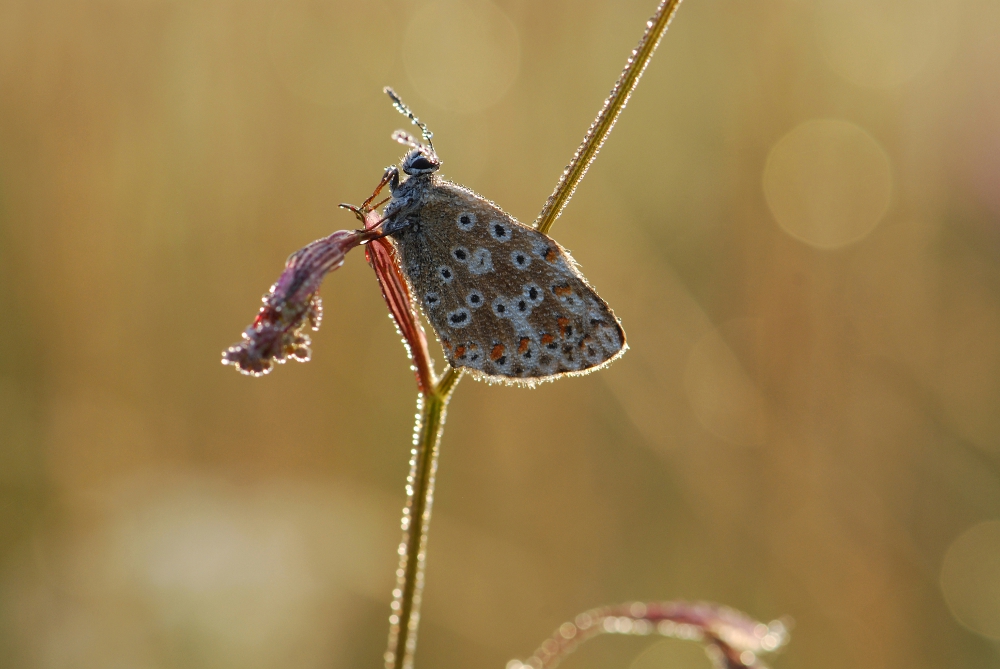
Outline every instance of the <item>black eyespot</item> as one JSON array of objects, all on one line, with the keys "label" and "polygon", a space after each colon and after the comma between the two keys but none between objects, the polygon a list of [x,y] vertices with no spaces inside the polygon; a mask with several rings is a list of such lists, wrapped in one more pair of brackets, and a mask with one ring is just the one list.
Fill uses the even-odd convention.
[{"label": "black eyespot", "polygon": [[533,288],[530,288],[528,293],[529,299],[533,300],[537,299],[538,295],[538,291],[536,288],[532,287]]},{"label": "black eyespot", "polygon": [[503,313],[507,310],[506,309],[505,305],[501,304],[497,305],[496,309],[499,313]]},{"label": "black eyespot", "polygon": [[506,364],[506,356],[500,356],[496,361],[497,366],[502,366]]},{"label": "black eyespot", "polygon": [[454,257],[459,260],[464,261],[467,257],[467,252],[463,249],[456,249],[453,253]]},{"label": "black eyespot", "polygon": [[476,217],[474,213],[468,212],[460,214],[457,219],[458,227],[463,231],[467,232],[472,230],[476,221]]},{"label": "black eyespot", "polygon": [[460,308],[447,314],[447,321],[449,325],[455,328],[463,328],[469,325],[472,321],[471,314],[468,309]]},{"label": "black eyespot", "polygon": [[522,312],[526,311],[527,305],[525,301],[524,300],[520,300],[517,305],[520,312]]},{"label": "black eyespot", "polygon": [[467,295],[465,299],[467,304],[471,307],[475,309],[480,307],[484,303],[484,299],[481,293],[477,290],[473,288]]},{"label": "black eyespot", "polygon": [[487,228],[491,237],[500,242],[504,243],[508,241],[512,238],[512,230],[510,225],[500,220],[493,220],[488,223]]},{"label": "black eyespot", "polygon": [[451,269],[447,267],[441,267],[439,270],[441,276],[445,281],[449,280],[453,277],[453,273]]}]

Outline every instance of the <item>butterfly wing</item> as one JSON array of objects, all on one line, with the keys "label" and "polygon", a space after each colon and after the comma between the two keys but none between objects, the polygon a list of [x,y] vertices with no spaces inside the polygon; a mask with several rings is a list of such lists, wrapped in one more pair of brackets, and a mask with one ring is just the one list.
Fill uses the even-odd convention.
[{"label": "butterfly wing", "polygon": [[625,335],[610,308],[587,283],[566,251],[548,236],[520,223],[492,203],[462,187],[436,178],[433,187],[426,190],[420,206],[408,216],[412,224],[393,236],[399,249],[402,267],[452,366],[467,368],[472,374],[488,381],[529,384],[568,375],[583,374],[608,364],[625,351]]}]

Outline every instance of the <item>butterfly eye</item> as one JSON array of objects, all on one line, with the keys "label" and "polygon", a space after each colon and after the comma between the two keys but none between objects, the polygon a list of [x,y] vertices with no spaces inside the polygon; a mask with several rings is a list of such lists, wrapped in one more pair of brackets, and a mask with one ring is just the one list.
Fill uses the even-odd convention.
[{"label": "butterfly eye", "polygon": [[410,151],[405,157],[402,162],[402,170],[409,175],[417,175],[430,173],[436,171],[439,167],[440,163],[436,156],[432,153],[428,153],[426,149],[421,148]]}]

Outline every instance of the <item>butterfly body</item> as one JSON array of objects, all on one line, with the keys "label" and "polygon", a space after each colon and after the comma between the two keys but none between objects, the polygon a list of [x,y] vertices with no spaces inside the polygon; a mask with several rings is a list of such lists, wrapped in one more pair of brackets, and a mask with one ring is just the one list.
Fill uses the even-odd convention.
[{"label": "butterfly body", "polygon": [[546,234],[522,224],[488,200],[466,188],[438,176],[440,164],[427,127],[419,121],[391,89],[386,89],[397,109],[423,130],[424,145],[403,131],[395,131],[393,138],[411,148],[398,167],[389,167],[381,183],[390,185],[391,197],[383,212],[382,233],[393,239],[402,271],[421,309],[435,331],[451,366],[468,370],[474,377],[493,382],[528,385],[565,376],[583,374],[604,366],[621,355],[626,348],[624,332],[610,308],[586,282],[570,255]]}]

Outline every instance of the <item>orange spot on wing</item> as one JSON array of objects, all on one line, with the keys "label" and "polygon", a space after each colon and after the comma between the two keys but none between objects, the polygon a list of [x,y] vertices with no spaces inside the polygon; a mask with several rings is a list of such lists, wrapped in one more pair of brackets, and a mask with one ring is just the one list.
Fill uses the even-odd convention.
[{"label": "orange spot on wing", "polygon": [[503,356],[505,351],[505,348],[503,344],[496,344],[493,348],[491,352],[490,356],[493,361],[497,360]]},{"label": "orange spot on wing", "polygon": [[547,333],[542,336],[541,341],[542,344],[545,345],[552,343],[554,341],[554,337],[550,334]]},{"label": "orange spot on wing", "polygon": [[550,247],[547,252],[545,256],[545,260],[549,262],[554,262],[558,257],[558,251],[554,247]]},{"label": "orange spot on wing", "polygon": [[518,352],[520,354],[524,354],[528,350],[530,343],[529,338],[521,338],[519,343]]},{"label": "orange spot on wing", "polygon": [[460,358],[464,356],[466,352],[466,347],[461,345],[455,349],[455,357]]},{"label": "orange spot on wing", "polygon": [[559,327],[560,333],[564,336],[566,336],[567,329],[570,327],[570,319],[566,318],[558,318],[557,321]]},{"label": "orange spot on wing", "polygon": [[557,286],[553,288],[555,294],[560,297],[565,296],[572,293],[572,289],[567,285]]},{"label": "orange spot on wing", "polygon": [[443,347],[447,349],[447,350],[451,350],[452,346],[450,340],[443,338],[441,340]]}]

